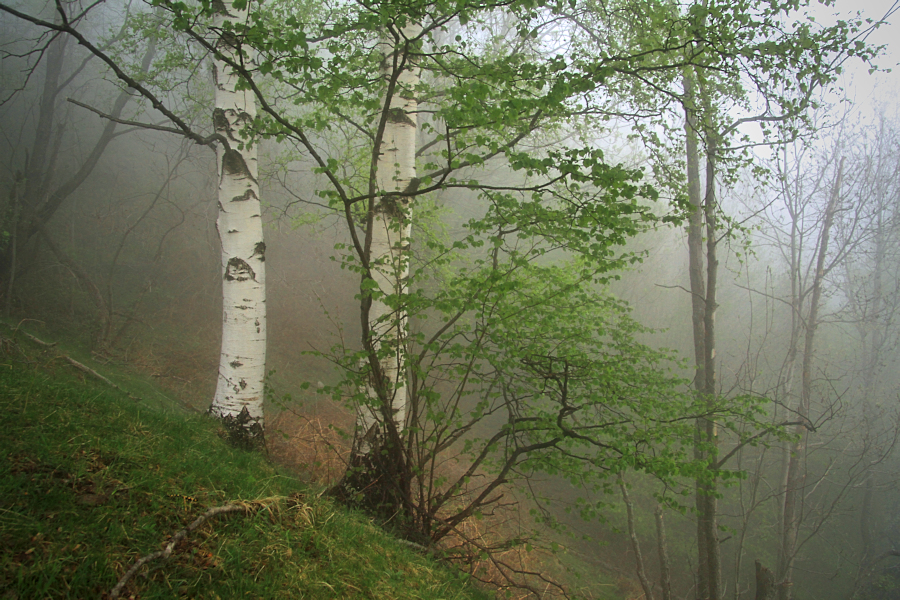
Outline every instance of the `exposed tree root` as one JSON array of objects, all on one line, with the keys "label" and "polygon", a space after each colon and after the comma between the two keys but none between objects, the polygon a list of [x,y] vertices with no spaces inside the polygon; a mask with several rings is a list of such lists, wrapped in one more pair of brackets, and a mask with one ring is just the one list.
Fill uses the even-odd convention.
[{"label": "exposed tree root", "polygon": [[237,502],[211,508],[197,518],[186,527],[177,532],[171,539],[164,549],[141,557],[119,580],[108,596],[112,600],[117,599],[128,582],[137,572],[141,567],[150,562],[159,559],[166,559],[170,557],[178,543],[185,539],[188,535],[210,519],[224,514],[237,513],[250,513],[266,506],[271,502],[280,500],[284,498],[272,498],[254,502]]},{"label": "exposed tree root", "polygon": [[[65,354],[60,353],[59,357],[63,359],[74,367],[113,388],[121,392],[134,401],[139,401],[142,399],[133,395],[93,369]],[[14,333],[22,335],[41,347],[50,349],[55,347],[57,343],[48,343],[26,332],[15,329]]]}]

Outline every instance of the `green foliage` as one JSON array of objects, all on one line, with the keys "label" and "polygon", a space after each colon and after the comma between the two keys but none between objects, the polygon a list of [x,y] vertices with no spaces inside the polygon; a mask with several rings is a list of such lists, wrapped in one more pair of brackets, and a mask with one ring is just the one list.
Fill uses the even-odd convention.
[{"label": "green foliage", "polygon": [[[666,2],[624,0],[599,6],[590,1],[575,7],[579,35],[574,36],[573,63],[583,71],[603,79],[605,95],[595,95],[594,114],[630,122],[634,139],[640,140],[649,153],[657,184],[674,199],[684,194],[684,110],[700,113],[699,132],[709,148],[715,138],[720,179],[732,183],[742,170],[754,168],[753,149],[762,144],[774,144],[808,132],[812,125],[808,118],[822,92],[832,86],[847,60],[861,60],[871,65],[882,49],[864,43],[865,35],[879,24],[858,14],[830,25],[816,22],[805,13],[811,2],[742,0],[679,4]],[[687,76],[703,91],[692,99],[682,83]],[[761,179],[768,175],[758,170],[754,174]],[[751,136],[754,125],[760,132]]]},{"label": "green foliage", "polygon": [[[564,475],[576,484],[604,488],[609,476],[631,469],[647,472],[676,487],[681,479],[730,478],[717,464],[693,459],[693,417],[713,418],[737,433],[761,420],[758,398],[698,402],[676,374],[676,358],[641,341],[649,335],[602,286],[641,257],[620,249],[630,238],[661,220],[650,207],[664,185],[674,199],[683,199],[683,169],[666,152],[682,142],[680,110],[697,112],[708,147],[741,144],[734,110],[768,127],[799,128],[813,90],[834,80],[834,68],[864,24],[858,20],[820,29],[792,20],[797,2],[718,1],[688,5],[635,1],[604,3],[544,0],[384,0],[377,2],[271,2],[249,5],[249,18],[210,31],[209,18],[229,6],[209,0],[197,4],[157,0],[155,16],[172,25],[170,50],[155,72],[155,90],[169,90],[165,73],[190,64],[191,55],[179,54],[177,41],[189,41],[193,51],[219,54],[222,42],[231,47],[224,59],[256,99],[260,114],[248,124],[255,137],[272,139],[309,158],[315,182],[311,192],[344,216],[351,239],[340,263],[360,276],[361,346],[338,347],[329,357],[343,368],[345,379],[333,394],[387,416],[400,383],[406,386],[410,402],[403,438],[394,443],[406,514],[396,519],[435,541],[496,500],[501,485],[534,472]],[[380,259],[372,257],[373,224],[387,206],[400,207],[390,225],[398,231],[429,195],[437,207],[451,192],[476,206],[461,232],[445,238],[415,222],[411,251]],[[415,184],[402,192],[379,189],[378,170],[386,124],[411,118],[391,104],[397,98],[416,98],[419,135]],[[579,123],[621,117],[636,119],[635,131],[656,154],[654,185],[641,170],[611,163],[596,146],[595,130]],[[407,374],[401,382],[385,382],[379,364],[390,355],[400,355]],[[749,154],[747,145],[716,159],[727,179]],[[374,299],[392,309],[375,324],[366,317]],[[688,98],[680,86],[684,77],[697,79],[701,99]],[[461,474],[449,474],[440,466],[446,457],[464,458]],[[375,271],[392,272],[398,284],[376,284]],[[378,338],[383,332],[403,329],[406,339]],[[401,76],[413,66],[420,74],[411,85]],[[851,51],[868,61],[872,49],[853,46]],[[567,40],[565,49],[549,49],[558,38]],[[507,171],[501,182],[492,174],[494,166]],[[762,97],[762,116],[751,97]]]},{"label": "green foliage", "polygon": [[[764,420],[761,398],[739,397],[714,406],[699,401],[678,373],[682,366],[674,354],[641,341],[654,333],[631,318],[628,306],[604,290],[606,282],[637,256],[617,251],[617,242],[643,227],[643,210],[629,203],[556,204],[492,193],[485,217],[469,220],[455,238],[424,232],[413,237],[427,247],[412,260],[412,289],[406,294],[385,294],[373,285],[362,289],[411,319],[407,341],[409,416],[406,423],[406,459],[415,480],[409,518],[414,529],[436,541],[449,534],[454,526],[497,500],[498,486],[539,473],[565,477],[574,487],[610,491],[610,476],[633,469],[650,474],[677,492],[687,480],[739,477],[694,458],[694,418],[700,415],[718,418],[730,429]],[[367,393],[369,353],[338,345],[328,357],[343,368],[344,382],[328,390],[336,399],[377,409],[380,399]],[[581,501],[576,506],[584,518],[597,518],[602,506]],[[351,254],[343,262],[349,269],[364,271]],[[380,346],[376,359],[393,351]],[[447,460],[461,467],[447,471]],[[666,501],[678,507],[671,495]]]}]

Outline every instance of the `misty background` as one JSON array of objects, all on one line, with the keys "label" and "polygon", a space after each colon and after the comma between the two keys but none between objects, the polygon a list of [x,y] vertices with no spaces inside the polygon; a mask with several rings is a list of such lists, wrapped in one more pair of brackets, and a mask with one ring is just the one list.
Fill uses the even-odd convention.
[{"label": "misty background", "polygon": [[[897,74],[852,67],[842,75],[843,96],[824,97],[814,117],[819,133],[788,145],[755,150],[754,164],[720,186],[721,210],[729,217],[719,249],[718,386],[720,395],[766,397],[773,422],[788,418],[797,392],[788,373],[799,305],[808,300],[828,201],[835,185],[840,199],[827,257],[812,373],[811,429],[804,457],[801,520],[793,594],[796,599],[897,598],[900,593],[900,511],[896,446],[900,396],[900,124]],[[110,112],[118,108],[122,120],[154,122],[158,117],[116,85],[108,70],[74,42],[61,39],[40,57],[30,51],[42,33],[1,15],[0,212],[4,266],[1,296],[5,323],[93,347],[96,358],[153,375],[176,401],[192,410],[206,411],[216,384],[222,314],[214,152],[165,132],[116,124],[69,100]],[[353,410],[315,391],[340,381],[333,364],[309,352],[359,344],[359,275],[342,267],[340,245],[350,242],[337,214],[314,194],[317,177],[311,161],[283,143],[260,142],[260,184],[266,244],[270,407],[267,428],[272,454],[322,486],[337,478],[350,441],[337,430],[353,430]],[[528,517],[531,507],[564,530],[544,533],[567,552],[539,559],[563,563],[552,568],[579,590],[596,598],[639,598],[640,591],[622,495],[571,489],[549,475],[518,494],[526,506],[503,527],[542,528]],[[720,490],[720,539],[726,598],[751,598],[754,590],[754,560],[772,568],[777,553],[779,477],[789,454],[787,442],[761,439],[736,451],[734,468],[747,473]],[[682,376],[691,379],[692,338],[687,249],[684,226],[659,226],[628,241],[627,250],[639,252],[642,260],[619,273],[608,289],[630,304],[633,318],[655,331],[639,336],[646,345],[676,350],[684,359]],[[656,509],[667,490],[647,476],[629,475],[630,495],[648,574],[658,580]],[[666,510],[668,546],[677,597],[692,598],[695,516],[688,510]],[[172,72],[168,98],[203,128],[213,94],[208,65],[198,56],[195,74]],[[480,206],[462,193],[444,192],[432,196],[436,226],[452,239]],[[650,164],[648,154],[623,122],[607,126],[608,159],[635,166]],[[112,36],[126,24],[127,4],[109,3],[85,26],[99,37]],[[898,62],[889,42],[899,33],[896,25],[884,25],[868,41],[889,44],[877,65],[887,70]],[[30,197],[47,207],[40,229],[16,229]],[[860,10],[878,19],[891,4],[839,2],[826,13]],[[130,37],[116,51],[139,59],[148,50],[142,39]],[[597,505],[601,517],[585,522],[575,514],[586,504]],[[500,165],[482,180],[504,182],[513,177]],[[663,215],[671,211],[664,197],[655,208]],[[54,89],[46,82],[57,59]]]}]

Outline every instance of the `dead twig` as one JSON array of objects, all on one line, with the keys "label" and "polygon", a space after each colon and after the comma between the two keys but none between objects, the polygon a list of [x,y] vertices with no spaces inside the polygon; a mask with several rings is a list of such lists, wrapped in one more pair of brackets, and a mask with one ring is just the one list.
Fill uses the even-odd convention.
[{"label": "dead twig", "polygon": [[[110,380],[95,370],[65,354],[60,354],[60,357],[73,366],[83,372],[101,381],[107,385],[121,392],[134,401],[139,401],[142,399],[133,395]],[[26,332],[18,329],[14,332],[22,335],[36,344],[44,348],[53,348],[58,344],[46,342]]]},{"label": "dead twig", "polygon": [[266,505],[261,502],[251,503],[232,503],[211,508],[197,518],[186,527],[177,532],[171,539],[164,549],[147,555],[139,559],[119,580],[115,586],[110,592],[109,598],[113,600],[117,599],[127,583],[137,572],[141,567],[150,562],[159,559],[166,559],[170,557],[178,543],[185,539],[188,535],[210,519],[220,515],[238,512],[243,513],[250,513]]}]

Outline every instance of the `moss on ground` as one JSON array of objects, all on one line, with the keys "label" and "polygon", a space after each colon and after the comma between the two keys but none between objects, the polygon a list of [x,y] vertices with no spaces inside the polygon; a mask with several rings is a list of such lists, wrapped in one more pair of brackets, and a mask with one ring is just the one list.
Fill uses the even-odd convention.
[{"label": "moss on ground", "polygon": [[218,424],[205,417],[129,399],[123,394],[79,377],[70,367],[34,348],[23,349],[7,339],[0,349],[0,590],[9,590],[3,599],[106,597],[120,578],[139,558],[163,549],[174,534],[211,508],[239,501],[255,507],[250,512],[213,517],[176,545],[170,558],[148,562],[126,585],[123,598],[347,598],[444,599],[485,598],[459,574],[420,555],[390,537],[364,517],[333,505],[258,454],[228,448],[217,435]]}]

